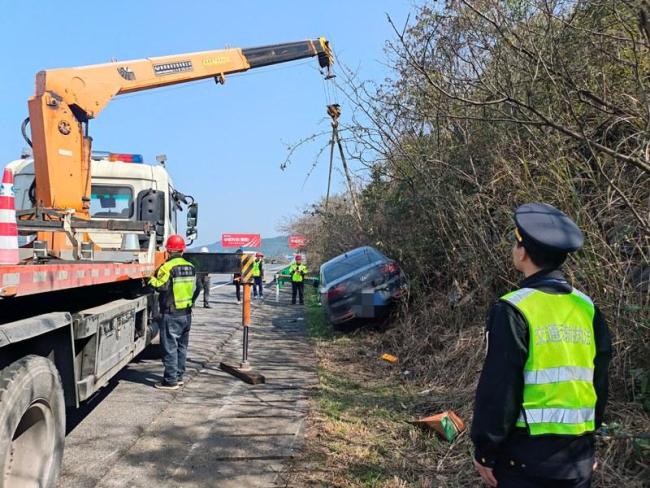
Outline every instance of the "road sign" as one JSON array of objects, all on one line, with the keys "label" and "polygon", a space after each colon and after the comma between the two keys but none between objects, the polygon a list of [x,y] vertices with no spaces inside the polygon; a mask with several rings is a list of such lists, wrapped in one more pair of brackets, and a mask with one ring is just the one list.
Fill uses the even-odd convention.
[{"label": "road sign", "polygon": [[306,238],[304,236],[298,235],[291,235],[293,236],[289,236],[289,248],[294,249],[303,248],[306,242]]},{"label": "road sign", "polygon": [[224,233],[221,240],[223,248],[234,247],[232,248],[247,247],[257,248],[261,247],[261,238],[260,234],[238,234]]},{"label": "road sign", "polygon": [[253,265],[255,261],[255,256],[251,254],[241,254],[241,277],[242,283],[253,283]]}]

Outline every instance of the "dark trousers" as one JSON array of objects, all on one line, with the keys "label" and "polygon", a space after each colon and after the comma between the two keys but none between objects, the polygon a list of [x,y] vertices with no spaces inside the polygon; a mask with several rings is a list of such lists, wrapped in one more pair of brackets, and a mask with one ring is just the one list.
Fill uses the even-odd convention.
[{"label": "dark trousers", "polygon": [[292,304],[296,304],[296,295],[300,296],[299,297],[299,302],[300,304],[304,304],[304,282],[292,282]]},{"label": "dark trousers", "polygon": [[236,294],[237,301],[241,301],[241,285],[240,281],[235,280],[234,282]]},{"label": "dark trousers", "polygon": [[256,297],[258,296],[258,289],[259,291],[259,296],[263,298],[263,281],[261,276],[259,277],[254,277],[253,290],[253,296]]},{"label": "dark trousers", "polygon": [[588,477],[575,479],[553,479],[534,476],[530,476],[523,472],[505,468],[496,467],[494,474],[497,480],[499,488],[587,488],[591,487],[591,473]]},{"label": "dark trousers", "polygon": [[164,382],[168,384],[175,384],[184,377],[191,322],[191,312],[183,315],[177,315],[165,314],[161,317],[160,340],[163,352],[164,378]]},{"label": "dark trousers", "polygon": [[210,280],[209,275],[205,274],[197,274],[197,284],[199,288],[203,291],[203,301],[206,306],[209,304],[210,292]]}]

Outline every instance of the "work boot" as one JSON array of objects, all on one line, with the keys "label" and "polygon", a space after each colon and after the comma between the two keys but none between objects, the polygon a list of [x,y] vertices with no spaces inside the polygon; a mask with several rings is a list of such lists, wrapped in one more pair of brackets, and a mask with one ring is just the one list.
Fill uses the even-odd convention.
[{"label": "work boot", "polygon": [[170,391],[174,390],[178,390],[180,387],[178,383],[174,384],[171,384],[164,381],[161,381],[154,384],[154,387],[161,390],[168,390]]}]

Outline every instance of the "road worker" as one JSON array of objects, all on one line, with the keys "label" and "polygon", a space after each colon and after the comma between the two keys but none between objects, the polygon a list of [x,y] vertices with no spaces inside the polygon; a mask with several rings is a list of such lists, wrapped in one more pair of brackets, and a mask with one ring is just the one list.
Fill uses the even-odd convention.
[{"label": "road worker", "polygon": [[164,371],[163,380],[155,384],[156,388],[166,390],[175,390],[184,385],[184,376],[191,321],[191,312],[194,302],[198,296],[199,290],[196,286],[196,274],[194,266],[182,257],[186,246],[183,238],[179,235],[172,235],[167,239],[166,246],[168,257],[167,261],[160,266],[155,275],[150,279],[149,284],[159,292],[159,300],[161,316],[160,327],[160,341],[163,351],[163,359]]},{"label": "road worker", "polygon": [[513,266],[525,276],[518,290],[503,295],[492,308],[487,324],[487,353],[477,388],[471,436],[475,448],[474,465],[488,486],[511,487],[589,487],[596,466],[593,433],[602,423],[608,392],[608,368],[611,355],[611,339],[604,317],[588,296],[572,287],[560,269],[568,254],[582,248],[583,234],[569,217],[551,205],[540,203],[528,203],[515,210],[512,256]]},{"label": "road worker", "polygon": [[304,304],[304,278],[307,272],[307,267],[302,262],[302,256],[298,253],[295,257],[295,261],[290,265],[289,272],[292,284],[292,304],[296,305],[296,299],[298,295],[300,305]]},{"label": "road worker", "polygon": [[263,280],[264,276],[263,259],[263,255],[261,252],[257,252],[255,257],[255,261],[253,263],[252,275],[254,280],[253,285],[253,298],[257,298],[259,295],[259,299],[263,299]]},{"label": "road worker", "polygon": [[[203,303],[204,308],[212,308],[209,302],[210,294],[210,278],[209,273],[197,272],[197,286],[200,292],[202,289],[203,293]],[[203,246],[200,250],[201,253],[209,253],[209,247]]]}]

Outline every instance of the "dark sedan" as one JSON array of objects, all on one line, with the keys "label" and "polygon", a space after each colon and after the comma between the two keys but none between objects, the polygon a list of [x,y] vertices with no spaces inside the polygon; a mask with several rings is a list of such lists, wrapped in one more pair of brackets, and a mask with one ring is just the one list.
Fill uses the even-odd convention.
[{"label": "dark sedan", "polygon": [[329,321],[334,324],[340,324],[356,318],[377,318],[386,315],[392,304],[406,292],[408,286],[406,277],[397,262],[385,256],[373,247],[364,246],[340,255],[323,264],[320,268],[319,294]]}]

